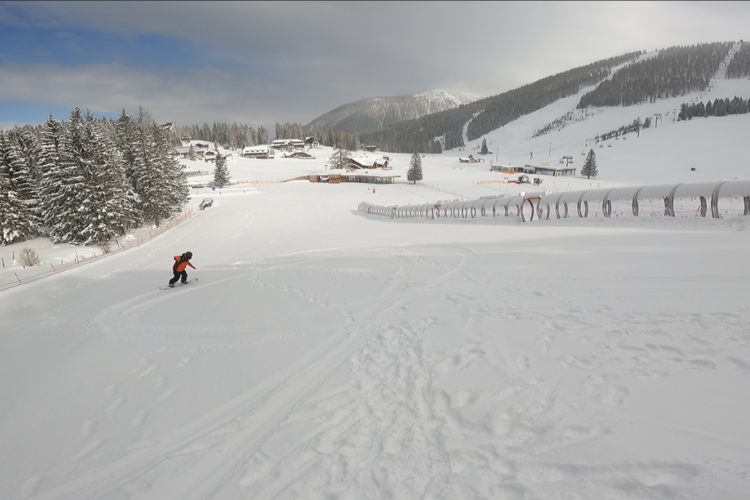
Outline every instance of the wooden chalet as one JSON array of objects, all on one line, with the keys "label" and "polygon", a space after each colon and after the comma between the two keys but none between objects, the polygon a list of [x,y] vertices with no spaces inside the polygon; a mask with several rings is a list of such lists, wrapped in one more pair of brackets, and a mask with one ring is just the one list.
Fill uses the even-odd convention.
[{"label": "wooden chalet", "polygon": [[295,151],[295,152],[286,155],[285,154],[283,158],[288,158],[307,159],[316,159],[313,156],[303,151]]},{"label": "wooden chalet", "polygon": [[272,142],[271,146],[274,150],[292,152],[296,150],[304,150],[305,146],[305,142],[299,139],[277,139]]},{"label": "wooden chalet", "polygon": [[266,145],[261,146],[253,146],[245,147],[243,150],[242,156],[246,158],[251,158],[266,159],[273,158],[273,153],[271,148]]},{"label": "wooden chalet", "polygon": [[462,163],[469,163],[484,162],[484,159],[480,158],[474,158],[473,155],[469,155],[468,159],[459,158],[459,162]]},{"label": "wooden chalet", "polygon": [[178,157],[182,159],[187,159],[189,156],[189,146],[175,146],[177,147],[172,147],[170,153],[173,156]]},{"label": "wooden chalet", "polygon": [[348,158],[346,165],[346,169],[351,171],[354,170],[359,170],[382,169],[388,169],[388,160],[386,160],[381,164],[376,161],[374,161],[372,165],[365,165],[359,162],[352,158]]}]

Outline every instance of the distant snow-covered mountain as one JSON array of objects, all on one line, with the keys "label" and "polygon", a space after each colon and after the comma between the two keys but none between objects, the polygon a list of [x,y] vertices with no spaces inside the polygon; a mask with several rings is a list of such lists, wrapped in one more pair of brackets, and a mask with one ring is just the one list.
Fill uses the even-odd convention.
[{"label": "distant snow-covered mountain", "polygon": [[475,96],[467,96],[452,94],[444,90],[433,90],[411,95],[391,97],[373,97],[340,106],[322,115],[311,122],[310,126],[320,126],[326,129],[330,128],[335,132],[342,130],[349,130],[356,131],[386,126],[412,119],[420,118],[426,115],[455,108],[479,98]]}]

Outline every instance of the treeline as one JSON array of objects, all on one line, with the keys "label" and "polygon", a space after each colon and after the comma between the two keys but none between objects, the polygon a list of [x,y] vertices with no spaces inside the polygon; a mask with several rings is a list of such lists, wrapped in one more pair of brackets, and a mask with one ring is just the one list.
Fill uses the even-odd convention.
[{"label": "treeline", "polygon": [[117,120],[97,119],[75,107],[67,122],[55,120],[51,115],[43,125],[18,127],[6,132],[0,132],[0,244],[5,245],[23,241],[41,235],[48,235],[54,243],[96,244],[106,248],[110,241],[147,221],[153,221],[156,225],[179,212],[188,200],[188,188],[185,175],[179,163],[170,153],[169,138],[141,107],[133,119],[123,110]]},{"label": "treeline", "polygon": [[709,100],[705,105],[703,102],[692,104],[685,103],[681,105],[678,120],[689,120],[695,117],[724,116],[738,114],[746,114],[750,108],[750,101],[735,96],[732,100],[727,98],[721,99],[717,98],[713,102]]},{"label": "treeline", "polygon": [[726,74],[727,78],[742,78],[750,76],[750,43],[742,41],[740,47],[737,53],[736,53],[727,67]]},{"label": "treeline", "polygon": [[635,62],[613,74],[611,79],[602,82],[593,90],[582,97],[578,105],[578,109],[590,106],[626,106],[648,102],[652,103],[659,99],[680,96],[688,93],[707,89],[711,79],[716,73],[735,42],[718,42],[684,47],[673,47],[660,51],[653,57]]},{"label": "treeline", "polygon": [[561,99],[578,93],[581,88],[594,85],[610,75],[612,68],[637,58],[641,52],[632,52],[620,56],[601,61],[551,76],[496,97],[486,104],[482,113],[472,120],[468,127],[467,135],[469,140],[474,140],[523,116],[531,113]]},{"label": "treeline", "polygon": [[604,141],[631,133],[635,132],[639,135],[641,129],[645,129],[650,128],[652,122],[651,117],[647,117],[642,121],[639,116],[631,123],[627,125],[621,126],[617,129],[601,134],[595,135],[595,143],[599,143],[600,141]]},{"label": "treeline", "polygon": [[409,153],[417,152],[424,153],[442,153],[443,148],[441,142],[445,144],[446,149],[459,146],[463,144],[461,128],[455,133],[443,125],[446,120],[450,121],[453,115],[449,113],[454,110],[444,111],[414,120],[405,121],[378,129],[371,129],[358,132],[360,140],[369,145],[375,145],[382,151]]},{"label": "treeline", "polygon": [[584,86],[595,84],[610,75],[613,67],[635,59],[641,53],[633,52],[577,68],[545,78],[533,83],[511,91],[472,102],[453,109],[428,115],[419,119],[403,122],[378,129],[362,131],[359,135],[361,141],[379,146],[381,150],[409,153],[416,151],[427,153],[441,152],[441,148],[448,149],[465,146],[463,139],[463,126],[470,121],[467,132],[468,139],[473,140],[522,116],[537,110],[559,99],[576,93]]},{"label": "treeline", "polygon": [[602,111],[595,108],[586,108],[573,111],[569,111],[564,115],[558,118],[533,132],[531,136],[533,138],[541,136],[554,131],[558,131],[562,129],[566,126],[573,123],[581,122],[602,112]]},{"label": "treeline", "polygon": [[168,132],[172,145],[178,146],[182,144],[182,141],[198,140],[217,143],[226,148],[233,149],[242,149],[249,146],[262,145],[269,144],[269,136],[268,132],[264,127],[260,126],[256,129],[248,125],[233,123],[214,123],[210,127],[206,122],[202,126],[194,125],[175,127],[175,130]]},{"label": "treeline", "polygon": [[[203,126],[193,125],[176,127],[174,132],[169,133],[170,141],[173,145],[181,145],[183,141],[198,140],[217,143],[228,149],[242,149],[249,146],[270,144],[271,140],[267,130],[261,126],[256,129],[248,125],[233,123],[214,123],[210,126],[204,122]],[[303,140],[310,136],[314,138],[323,146],[336,146],[341,145],[349,150],[361,150],[361,142],[357,133],[347,130],[333,132],[330,128],[326,130],[317,125],[308,126],[297,123],[286,122],[282,123],[277,122],[275,128],[275,139],[299,139]]]}]

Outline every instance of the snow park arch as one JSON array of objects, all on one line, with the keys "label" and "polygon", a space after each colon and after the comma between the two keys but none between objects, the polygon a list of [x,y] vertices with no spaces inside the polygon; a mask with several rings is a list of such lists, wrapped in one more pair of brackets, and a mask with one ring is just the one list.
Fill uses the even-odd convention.
[{"label": "snow park arch", "polygon": [[394,206],[381,206],[362,202],[357,209],[372,215],[379,215],[394,218],[431,218],[473,219],[485,217],[515,217],[524,222],[530,222],[536,219],[562,219],[576,216],[580,218],[597,217],[630,217],[653,216],[676,217],[704,217],[719,218],[750,215],[750,180],[736,180],[618,187],[548,193],[544,192],[524,193],[513,196],[492,196],[466,201],[457,200],[441,201],[419,205]]}]

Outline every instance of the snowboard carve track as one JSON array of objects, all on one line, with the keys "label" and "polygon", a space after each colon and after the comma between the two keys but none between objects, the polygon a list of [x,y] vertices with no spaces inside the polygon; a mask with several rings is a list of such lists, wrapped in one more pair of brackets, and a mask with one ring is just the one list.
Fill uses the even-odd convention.
[{"label": "snowboard carve track", "polygon": [[[342,271],[318,258],[297,257],[202,287],[204,293],[239,280],[291,298],[311,311],[325,304],[337,321],[315,348],[224,404],[170,431],[129,443],[127,454],[103,467],[95,482],[83,476],[38,495],[37,499],[125,494],[137,486],[151,498],[168,493],[187,499],[246,497],[256,498],[301,497],[311,492],[374,491],[397,498],[417,498],[450,490],[460,497],[475,491],[481,498],[501,497],[512,490],[545,497],[560,492],[572,494],[591,482],[616,485],[627,477],[634,491],[684,493],[707,472],[706,466],[678,461],[623,461],[595,466],[550,460],[546,454],[603,438],[631,424],[605,418],[631,398],[623,377],[646,380],[684,370],[713,370],[722,362],[741,372],[743,362],[726,349],[728,339],[748,343],[743,327],[747,314],[727,315],[710,319],[697,315],[634,313],[625,316],[597,304],[568,304],[551,294],[534,295],[535,300],[547,301],[549,309],[528,310],[528,298],[503,288],[503,301],[473,293],[477,280],[493,279],[479,253],[455,246],[434,246],[417,251],[388,249],[394,264],[387,279],[375,279],[357,270]],[[149,308],[169,307],[175,295],[152,292],[105,309],[95,322],[108,339],[131,343],[151,353],[177,335],[148,321]],[[132,373],[132,380],[164,374],[171,381],[195,366],[185,354],[203,349],[232,349],[239,333],[254,324],[239,317],[220,328],[192,325],[179,343],[164,351],[170,359],[145,358]],[[377,286],[378,293],[356,307],[342,305],[324,293],[273,281],[306,270],[322,281],[351,278]],[[243,336],[253,342],[277,342],[303,333],[266,331]],[[678,349],[661,329],[676,324],[693,342]],[[495,370],[494,386],[473,385],[473,370]],[[710,342],[699,341],[706,324],[725,327]],[[580,408],[595,407],[600,419],[577,421]],[[108,392],[109,400],[129,397],[126,382]],[[95,453],[94,441],[76,450],[82,462]],[[178,399],[184,392],[166,387],[156,394]],[[569,285],[573,291],[592,286],[591,280],[581,279]],[[278,439],[290,433],[298,438],[286,443]]]},{"label": "snowboard carve track", "polygon": [[[377,307],[370,307],[356,314],[357,327],[343,326],[325,348],[326,354],[315,353],[286,370],[275,379],[256,387],[220,408],[167,435],[159,436],[158,445],[146,446],[132,446],[130,454],[104,468],[95,485],[81,478],[43,493],[40,498],[54,498],[60,494],[67,495],[85,491],[87,495],[104,495],[124,488],[135,478],[173,462],[189,448],[194,451],[212,447],[190,448],[191,444],[230,426],[231,432],[220,435],[220,441],[213,440],[215,446],[222,442],[220,453],[204,453],[199,460],[210,462],[199,466],[194,462],[192,468],[209,471],[192,477],[189,485],[183,485],[183,498],[205,498],[224,487],[232,477],[237,485],[244,475],[248,457],[253,457],[260,447],[292,420],[295,413],[304,407],[308,398],[323,385],[332,373],[342,368],[386,324],[397,323],[405,307],[426,288],[443,283],[470,266],[477,258],[472,253],[459,249],[459,264],[455,267],[442,270],[440,275],[424,285],[413,287],[406,286],[416,261],[408,256],[398,257],[398,268],[389,279],[379,298],[374,303],[391,302],[384,311]],[[117,333],[117,328],[110,325],[137,325],[144,310],[166,300],[150,295],[126,301],[101,313],[96,321],[108,337],[122,339],[127,332]],[[146,376],[152,372],[153,364],[146,364]],[[139,426],[138,414],[130,424]],[[187,471],[178,466],[178,475]],[[137,376],[145,374],[141,368]],[[169,481],[167,476],[159,481]]]}]

